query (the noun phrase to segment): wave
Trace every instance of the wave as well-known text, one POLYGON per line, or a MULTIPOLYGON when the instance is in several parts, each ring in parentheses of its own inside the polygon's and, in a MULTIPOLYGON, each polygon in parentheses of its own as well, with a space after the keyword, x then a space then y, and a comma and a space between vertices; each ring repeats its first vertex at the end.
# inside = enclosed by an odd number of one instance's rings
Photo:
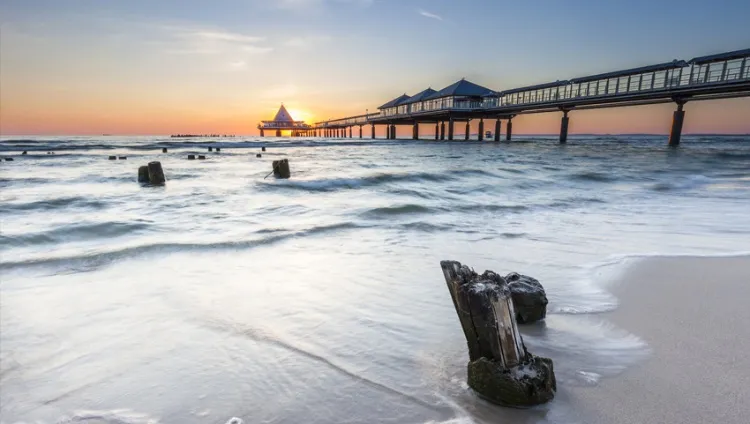
POLYGON ((333 224, 316 226, 303 230, 278 234, 247 240, 198 243, 172 242, 147 244, 127 247, 115 250, 88 254, 82 254, 49 258, 42 258, 0 263, 0 270, 12 270, 28 268, 37 268, 56 267, 75 272, 86 272, 95 270, 120 260, 139 257, 145 255, 157 253, 164 254, 183 252, 193 252, 251 248, 271 244, 292 238, 310 236, 335 231, 364 228, 360 225, 346 222, 333 224))
POLYGON ((4 203, 0 209, 0 214, 12 211, 50 211, 71 208, 80 208, 100 210, 109 207, 108 203, 104 201, 88 198, 81 196, 60 197, 60 198, 23 203, 4 203))
POLYGON ((714 179, 701 175, 693 175, 686 178, 674 178, 670 181, 666 181, 655 183, 649 188, 654 191, 663 192, 686 190, 700 187, 711 183, 715 181, 714 179))
POLYGON ((373 208, 363 213, 364 216, 374 218, 385 218, 397 215, 422 214, 431 213, 432 209, 425 206, 414 204, 407 204, 403 205, 373 208))
POLYGON ((7 246, 11 247, 29 245, 39 245, 73 241, 86 240, 101 238, 112 238, 141 231, 146 229, 150 226, 144 222, 104 222, 93 224, 77 224, 64 226, 50 231, 38 233, 31 233, 15 236, 0 235, 0 246, 7 246))
POLYGON ((608 174, 599 172, 589 171, 584 172, 576 173, 571 175, 572 179, 582 181, 605 182, 612 182, 617 180, 618 178, 612 174, 608 174))
POLYGON ((446 173, 431 173, 422 172, 418 173, 381 173, 363 177, 355 178, 339 178, 312 180, 277 180, 261 181, 257 183, 259 187, 264 190, 276 190, 280 189, 306 191, 313 192, 328 192, 343 189, 353 189, 377 186, 390 183, 401 182, 440 182, 453 180, 455 178, 446 173))
POLYGON ((440 406, 373 380, 355 371, 350 370, 345 366, 332 359, 315 352, 310 348, 293 344, 274 334, 255 328, 233 323, 220 321, 216 319, 211 319, 200 322, 205 326, 213 330, 248 338, 256 342, 266 343, 296 354, 315 362, 379 391, 383 392, 432 410, 444 410, 440 406))

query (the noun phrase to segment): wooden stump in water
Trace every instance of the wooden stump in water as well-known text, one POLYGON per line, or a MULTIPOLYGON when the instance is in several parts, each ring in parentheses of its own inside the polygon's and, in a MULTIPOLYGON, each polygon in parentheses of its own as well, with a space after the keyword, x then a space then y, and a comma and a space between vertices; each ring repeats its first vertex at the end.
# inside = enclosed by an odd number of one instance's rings
POLYGON ((23 151, 22 154, 23 155, 27 155, 27 151, 23 151))
POLYGON ((165 153, 169 152, 168 151, 168 149, 166 148, 162 148, 162 152, 165 153))
POLYGON ((205 160, 206 158, 206 156, 204 155, 199 155, 198 158, 200 160, 205 160))
POLYGON ((277 178, 287 179, 290 178, 290 169, 288 159, 283 159, 281 160, 277 160, 272 162, 274 176, 277 178))
POLYGON ((109 156, 108 159, 111 160, 115 160, 118 158, 115 156, 109 156))
POLYGON ((125 156, 119 156, 118 159, 121 160, 125 160, 128 158, 125 156))
POLYGON ((212 147, 208 147, 208 151, 210 152, 214 150, 213 149, 212 147))
POLYGON ((481 396, 500 405, 521 407, 530 406, 546 402, 552 399, 556 390, 556 383, 551 359, 532 356, 526 349, 516 323, 515 313, 510 290, 503 277, 491 271, 485 271, 481 276, 468 267, 455 261, 440 261, 447 285, 467 341, 470 361, 468 365, 468 385, 481 396))
POLYGON ((148 166, 140 166, 138 169, 138 182, 141 183, 150 183, 149 170, 148 166))
POLYGON ((220 149, 222 148, 218 147, 216 148, 216 152, 220 152, 222 150, 220 149))
POLYGON ((187 160, 195 160, 195 155, 191 154, 189 154, 187 158, 189 159, 187 160))
POLYGON ((3 159, 6 161, 14 161, 14 159, 10 157, 7 157, 3 159))
POLYGON ((261 149, 264 153, 266 151, 266 147, 262 147, 261 149))
POLYGON ((262 156, 262 154, 258 153, 257 155, 256 153, 256 158, 261 158, 262 156))
POLYGON ((165 178, 162 167, 160 162, 156 161, 148 163, 149 182, 154 185, 161 185, 165 184, 166 179, 165 178))

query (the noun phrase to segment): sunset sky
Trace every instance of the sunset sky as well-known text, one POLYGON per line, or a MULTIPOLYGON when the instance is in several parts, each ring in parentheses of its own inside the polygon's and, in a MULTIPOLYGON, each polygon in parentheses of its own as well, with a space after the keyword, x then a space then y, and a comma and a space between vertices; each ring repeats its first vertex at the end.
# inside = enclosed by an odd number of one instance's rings
MULTIPOLYGON (((414 94, 429 86, 437 90, 463 77, 498 91, 504 89, 750 47, 750 3, 746 0, 699 1, 657 0, 606 1, 596 0, 459 1, 455 0, 159 0, 102 1, 98 0, 0 0, 0 133, 5 134, 168 134, 177 132, 255 134, 258 121, 272 118, 282 101, 296 119, 312 121, 364 113, 405 92, 414 94)), ((651 106, 572 112, 571 131, 575 133, 667 133, 674 105, 651 106)), ((688 103, 685 132, 750 133, 750 98, 688 103)), ((559 114, 521 116, 514 121, 514 133, 556 133, 559 128, 559 114)))

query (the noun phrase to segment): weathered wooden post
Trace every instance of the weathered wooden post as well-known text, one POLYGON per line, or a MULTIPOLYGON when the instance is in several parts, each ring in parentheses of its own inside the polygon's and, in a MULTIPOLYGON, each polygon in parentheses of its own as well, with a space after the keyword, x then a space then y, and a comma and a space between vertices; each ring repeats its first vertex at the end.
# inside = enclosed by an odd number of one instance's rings
POLYGON ((168 150, 166 147, 162 149, 163 154, 164 153, 167 153, 168 151, 168 150))
POLYGON ((264 145, 261 149, 262 152, 265 152, 266 151, 266 147, 264 145))
POLYGON ((22 154, 23 155, 27 155, 27 151, 23 151, 22 154))
POLYGON ((204 155, 199 155, 198 158, 200 160, 205 160, 206 158, 206 156, 204 155))
POLYGON ((261 153, 257 153, 256 156, 256 158, 261 158, 262 156, 262 154, 261 153))
POLYGON ((148 183, 150 182, 149 171, 148 166, 144 165, 145 166, 140 166, 138 169, 138 182, 141 183, 148 183))
POLYGON ((164 174, 161 164, 159 161, 148 162, 148 170, 149 182, 154 185, 164 185, 166 180, 164 174))
POLYGON ((189 160, 195 160, 195 158, 196 158, 194 154, 189 154, 187 158, 189 160))
POLYGON ((111 154, 108 158, 108 160, 115 160, 118 158, 115 156, 111 156, 111 154))
POLYGON ((290 178, 290 169, 288 159, 283 159, 281 160, 276 160, 272 162, 274 176, 277 178, 287 179, 290 178))
POLYGON ((222 148, 218 147, 216 148, 216 152, 220 152, 222 150, 220 149, 222 148))
POLYGON ((479 275, 467 266, 455 261, 441 261, 441 266, 452 299, 467 341, 469 351, 468 384, 481 397, 504 406, 524 407, 545 403, 553 398, 556 390, 556 383, 552 360, 530 354, 525 347, 517 326, 511 292, 504 278, 490 270, 479 275))
POLYGON ((213 148, 209 146, 208 149, 209 152, 213 151, 213 148))
POLYGON ((118 159, 121 160, 126 160, 127 158, 127 156, 119 156, 118 159))

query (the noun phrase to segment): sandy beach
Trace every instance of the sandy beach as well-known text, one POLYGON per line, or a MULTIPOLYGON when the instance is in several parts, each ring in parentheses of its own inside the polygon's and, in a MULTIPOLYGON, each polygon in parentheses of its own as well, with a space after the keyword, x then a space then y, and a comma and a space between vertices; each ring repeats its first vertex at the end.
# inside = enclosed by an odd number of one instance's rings
POLYGON ((644 362, 613 378, 605 379, 595 388, 575 388, 571 394, 575 409, 580 413, 580 420, 587 423, 676 423, 684 424, 713 423, 747 423, 750 419, 750 340, 747 325, 750 320, 750 309, 747 305, 750 293, 750 257, 701 258, 697 257, 645 258, 632 265, 611 288, 620 301, 620 306, 607 317, 616 324, 644 339, 652 350, 652 355, 644 362))

